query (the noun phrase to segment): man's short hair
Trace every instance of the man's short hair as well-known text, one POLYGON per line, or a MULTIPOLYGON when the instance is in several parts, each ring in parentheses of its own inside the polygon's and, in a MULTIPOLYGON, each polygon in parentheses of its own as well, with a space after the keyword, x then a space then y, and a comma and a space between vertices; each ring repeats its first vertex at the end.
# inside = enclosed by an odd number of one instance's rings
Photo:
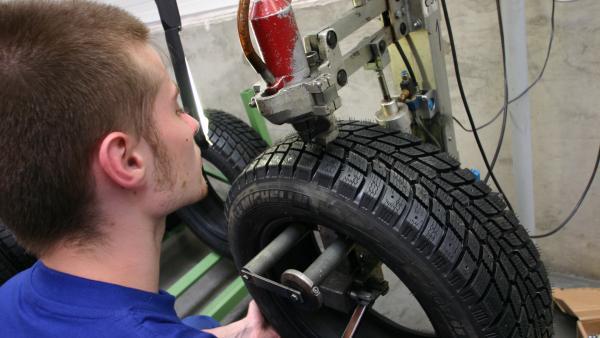
POLYGON ((107 5, 78 1, 61 2, 53 1, 14 1, 0 5, 0 218, 15 234, 19 242, 31 253, 41 255, 61 240, 73 240, 84 243, 101 235, 94 225, 94 183, 91 171, 91 159, 101 139, 112 131, 123 131, 141 137, 151 138, 153 121, 150 113, 159 85, 157 76, 139 66, 131 56, 133 46, 142 46, 148 42, 148 29, 138 20, 123 10, 107 5))

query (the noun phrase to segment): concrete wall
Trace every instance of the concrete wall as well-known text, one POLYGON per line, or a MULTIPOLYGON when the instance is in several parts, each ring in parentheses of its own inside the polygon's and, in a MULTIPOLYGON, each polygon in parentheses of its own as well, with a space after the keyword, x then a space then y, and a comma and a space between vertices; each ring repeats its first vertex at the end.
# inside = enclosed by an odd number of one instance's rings
MULTIPOLYGON (((586 184, 592 169, 599 144, 600 110, 595 100, 600 94, 600 20, 596 19, 600 12, 600 2, 593 0, 581 0, 570 4, 557 4, 556 31, 552 55, 544 78, 531 92, 534 173, 535 209, 538 233, 545 232, 560 223, 574 206, 586 184)), ((259 78, 245 61, 239 46, 234 18, 231 14, 208 19, 194 20, 192 26, 186 26, 183 36, 184 44, 205 107, 220 108, 246 119, 238 94, 259 78)), ((465 88, 478 124, 486 121, 498 111, 503 101, 501 58, 495 6, 493 1, 455 0, 449 3, 465 88)), ((595 182, 579 212, 565 230, 555 236, 537 241, 548 269, 600 279, 600 184, 595 182)), ((375 75, 360 70, 342 91, 343 107, 338 113, 338 117, 347 118, 372 119, 372 113, 377 107, 380 98, 375 75)), ((527 22, 529 38, 530 79, 534 79, 540 69, 545 54, 549 31, 550 0, 527 0, 527 22)), ((324 1, 296 11, 298 21, 303 34, 314 31, 342 13, 351 4, 350 0, 338 1, 324 1)), ((513 180, 509 123, 508 133, 495 171, 511 201, 515 201, 513 180)), ((456 127, 456 136, 462 164, 466 167, 484 168, 472 136, 456 127)), ((467 120, 460 100, 450 59, 449 47, 445 36, 445 46, 454 115, 466 125, 467 120)), ((499 123, 482 130, 482 139, 490 158, 498 138, 499 123)), ((275 139, 292 129, 284 126, 271 128, 275 139)), ((162 32, 156 31, 153 35, 155 42, 164 48, 162 32)))

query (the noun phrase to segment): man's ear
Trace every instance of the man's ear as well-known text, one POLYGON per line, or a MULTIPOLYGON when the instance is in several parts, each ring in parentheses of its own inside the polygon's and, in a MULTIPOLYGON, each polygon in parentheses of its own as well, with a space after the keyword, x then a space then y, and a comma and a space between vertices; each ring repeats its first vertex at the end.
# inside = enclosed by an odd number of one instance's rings
POLYGON ((112 132, 104 137, 100 144, 98 155, 99 164, 104 173, 116 184, 126 189, 133 189, 142 186, 144 183, 146 169, 139 141, 124 133, 120 132, 112 132))

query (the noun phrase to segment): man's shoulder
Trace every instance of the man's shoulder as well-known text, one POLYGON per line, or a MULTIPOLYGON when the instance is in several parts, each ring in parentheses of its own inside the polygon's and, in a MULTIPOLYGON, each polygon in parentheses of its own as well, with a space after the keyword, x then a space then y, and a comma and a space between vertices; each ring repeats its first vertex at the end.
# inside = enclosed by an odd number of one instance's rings
MULTIPOLYGON (((62 287, 55 283, 46 286, 41 293, 37 289, 42 286, 34 283, 35 277, 40 272, 34 272, 35 266, 14 276, 0 287, 0 317, 3 323, 2 332, 13 338, 24 337, 47 337, 66 336, 105 337, 214 337, 185 325, 174 313, 158 311, 154 308, 148 308, 148 303, 132 302, 127 301, 122 306, 109 309, 105 308, 91 307, 87 304, 83 304, 75 299, 87 296, 87 301, 91 302, 89 293, 78 292, 73 286, 63 282, 62 287), (57 290, 62 289, 54 295, 47 294, 50 289, 57 290), (46 296, 55 296, 61 294, 61 298, 46 296), (65 292, 71 296, 66 297, 65 292)), ((89 281, 93 285, 97 282, 89 281)))
POLYGON ((30 268, 20 272, 15 275, 8 280, 4 284, 0 285, 0 310, 4 307, 10 299, 14 299, 14 297, 17 297, 21 289, 26 282, 28 277, 31 273, 31 266, 30 268))

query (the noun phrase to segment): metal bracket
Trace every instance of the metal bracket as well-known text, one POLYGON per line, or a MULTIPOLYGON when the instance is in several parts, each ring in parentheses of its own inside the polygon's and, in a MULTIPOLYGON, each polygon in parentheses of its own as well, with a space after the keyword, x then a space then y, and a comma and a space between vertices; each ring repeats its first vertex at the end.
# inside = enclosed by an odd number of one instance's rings
POLYGON ((296 303, 303 303, 304 301, 301 292, 256 274, 244 268, 241 271, 242 278, 247 282, 255 286, 266 290, 289 300, 296 303))

